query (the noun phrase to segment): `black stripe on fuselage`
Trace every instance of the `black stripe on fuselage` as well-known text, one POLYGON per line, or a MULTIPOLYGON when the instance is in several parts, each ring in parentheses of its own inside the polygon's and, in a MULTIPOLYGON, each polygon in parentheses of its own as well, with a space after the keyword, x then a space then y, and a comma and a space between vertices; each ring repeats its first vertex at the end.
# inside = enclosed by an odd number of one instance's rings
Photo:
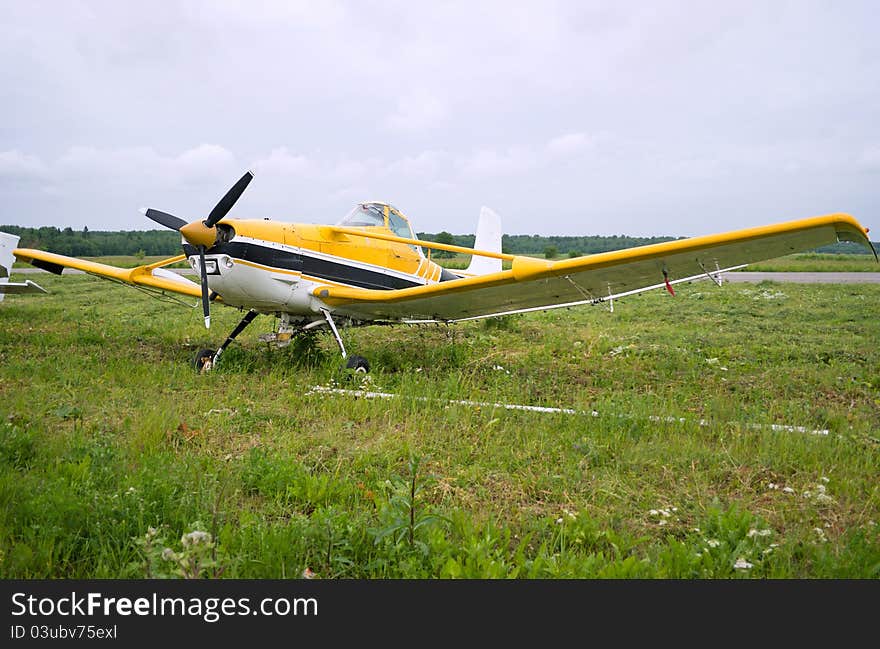
MULTIPOLYGON (((270 267, 299 272, 311 276, 361 288, 374 289, 398 289, 424 285, 420 283, 342 263, 330 261, 290 251, 262 246, 247 242, 233 241, 210 248, 205 254, 225 254, 231 257, 270 267)), ((184 243, 183 249, 187 256, 199 255, 197 248, 184 243)))

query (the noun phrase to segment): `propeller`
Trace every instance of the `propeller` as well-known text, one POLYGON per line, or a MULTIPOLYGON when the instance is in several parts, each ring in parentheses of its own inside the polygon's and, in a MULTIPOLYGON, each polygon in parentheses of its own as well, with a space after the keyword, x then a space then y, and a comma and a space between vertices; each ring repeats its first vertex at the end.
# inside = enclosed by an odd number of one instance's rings
POLYGON ((141 210, 144 215, 163 226, 180 232, 186 241, 197 248, 199 255, 201 293, 204 319, 206 328, 210 328, 210 299, 205 261, 205 252, 216 244, 217 236, 216 224, 226 216, 242 194, 254 176, 253 172, 248 171, 233 185, 214 207, 205 220, 199 221, 187 222, 175 216, 158 210, 150 209, 141 210))

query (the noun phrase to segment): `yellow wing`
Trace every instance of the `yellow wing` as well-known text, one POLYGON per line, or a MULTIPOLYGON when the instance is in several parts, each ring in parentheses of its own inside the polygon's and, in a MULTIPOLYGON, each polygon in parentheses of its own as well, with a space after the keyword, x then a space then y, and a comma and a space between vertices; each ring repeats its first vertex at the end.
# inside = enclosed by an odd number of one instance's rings
POLYGON ((185 255, 180 255, 153 263, 129 269, 56 254, 34 249, 15 249, 14 254, 20 260, 59 275, 65 267, 80 270, 101 277, 133 285, 173 292, 197 298, 201 297, 201 286, 175 273, 162 268, 185 259, 185 255))
POLYGON ((697 237, 553 262, 534 258, 515 256, 510 270, 419 287, 386 291, 320 285, 313 293, 339 313, 357 318, 452 321, 594 302, 664 286, 667 280, 673 283, 706 276, 758 261, 782 256, 845 240, 857 242, 872 249, 865 230, 851 215, 833 214, 719 234, 697 237))

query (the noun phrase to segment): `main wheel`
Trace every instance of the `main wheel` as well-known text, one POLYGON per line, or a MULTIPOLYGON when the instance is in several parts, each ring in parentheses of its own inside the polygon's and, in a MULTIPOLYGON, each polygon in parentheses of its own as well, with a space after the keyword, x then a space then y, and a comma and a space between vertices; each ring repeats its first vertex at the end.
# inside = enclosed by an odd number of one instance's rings
POLYGON ((346 366, 347 369, 353 369, 357 373, 368 373, 370 368, 369 363, 364 357, 357 355, 352 355, 347 359, 346 366))
POLYGON ((207 349, 203 349, 199 351, 194 360, 194 367, 197 372, 202 373, 212 369, 212 360, 216 350, 207 349))

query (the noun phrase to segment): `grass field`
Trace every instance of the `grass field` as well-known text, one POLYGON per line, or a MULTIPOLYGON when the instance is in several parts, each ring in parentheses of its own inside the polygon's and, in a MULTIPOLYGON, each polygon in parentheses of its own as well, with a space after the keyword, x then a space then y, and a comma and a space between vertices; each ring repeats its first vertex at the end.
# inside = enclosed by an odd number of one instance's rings
POLYGON ((215 308, 211 332, 202 328, 200 309, 161 303, 134 290, 86 276, 39 277, 49 296, 7 297, 0 311, 0 578, 228 577, 233 578, 363 577, 880 578, 880 344, 877 285, 680 285, 674 298, 660 291, 616 302, 614 314, 596 306, 434 328, 363 328, 344 331, 349 349, 371 359, 368 389, 396 393, 398 399, 378 400, 310 392, 313 386, 359 387, 359 379, 341 374, 335 345, 325 334, 281 350, 268 350, 256 337, 271 328, 271 318, 260 318, 223 357, 221 369, 197 376, 188 365, 200 347, 217 346, 242 315, 231 309, 215 308), (444 403, 444 399, 565 407, 593 414, 540 413, 444 403), (805 426, 805 431, 769 428, 770 424, 805 426))

